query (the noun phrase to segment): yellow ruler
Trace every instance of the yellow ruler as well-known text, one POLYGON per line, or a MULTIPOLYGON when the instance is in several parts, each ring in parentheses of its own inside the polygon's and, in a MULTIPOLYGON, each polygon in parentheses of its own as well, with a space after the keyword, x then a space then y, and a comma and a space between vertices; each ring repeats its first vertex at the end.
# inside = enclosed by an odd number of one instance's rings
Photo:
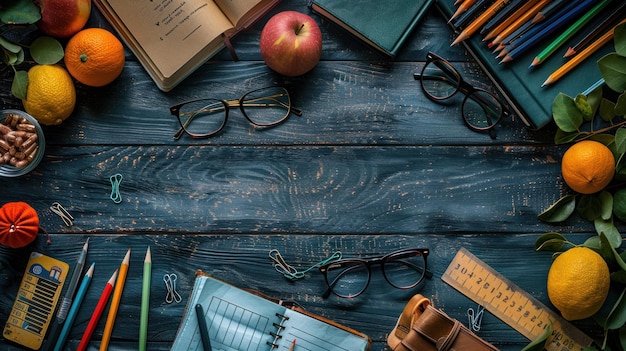
POLYGON ((585 346, 590 346, 593 340, 549 308, 510 281, 465 249, 461 248, 443 275, 441 279, 475 302, 481 305, 487 310, 530 340, 534 340, 541 336, 547 324, 552 323, 553 333, 547 340, 545 349, 549 351, 560 351, 564 350, 573 351, 582 350, 585 346))

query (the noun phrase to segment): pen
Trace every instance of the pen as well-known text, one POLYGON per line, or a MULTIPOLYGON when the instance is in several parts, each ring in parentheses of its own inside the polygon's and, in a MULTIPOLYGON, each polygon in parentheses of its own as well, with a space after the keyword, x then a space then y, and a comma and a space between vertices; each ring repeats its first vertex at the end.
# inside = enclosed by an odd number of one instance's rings
POLYGON ((119 306, 129 265, 130 255, 131 251, 129 248, 120 267, 118 276, 107 318, 102 338, 99 350, 103 351, 107 350, 110 340, 117 313, 119 306))
POLYGON ((296 340, 297 339, 293 339, 293 340, 290 347, 289 347, 288 351, 293 351, 295 350, 296 340))
POLYGON ((93 262, 84 277, 74 299, 71 307, 67 315, 67 317, 54 347, 54 351, 61 351, 65 343, 67 337, 72 326, 74 320, 77 314, 92 278, 95 265, 93 262))
POLYGON ((68 311, 72 304, 73 298, 79 283, 85 263, 88 248, 89 238, 87 238, 78 257, 71 276, 67 290, 61 301, 61 304, 58 309, 55 322, 48 336, 48 339, 45 350, 51 350, 56 341, 66 319, 68 311))
POLYGON ((118 272, 117 268, 106 284, 104 289, 97 304, 86 328, 81 339, 76 351, 82 351, 86 350, 90 341, 92 335, 96 327, 101 316, 103 311, 107 304, 115 283, 118 272))
POLYGON ((142 292, 141 308, 140 323, 139 346, 139 351, 146 351, 147 345, 147 335, 148 319, 149 305, 150 293, 151 271, 152 266, 151 255, 150 247, 148 246, 144 262, 142 292))
POLYGON ((208 327, 206 322, 206 318, 204 314, 203 308, 201 304, 196 304, 195 308, 196 312, 201 339, 204 351, 212 351, 212 349, 208 332, 208 327))

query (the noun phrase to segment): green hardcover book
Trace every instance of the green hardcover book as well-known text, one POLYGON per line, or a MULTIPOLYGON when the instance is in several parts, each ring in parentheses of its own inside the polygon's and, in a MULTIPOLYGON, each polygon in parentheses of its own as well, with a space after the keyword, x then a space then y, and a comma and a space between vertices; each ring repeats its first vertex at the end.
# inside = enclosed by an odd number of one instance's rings
MULTIPOLYGON (((488 41, 483 41, 481 35, 477 33, 462 43, 477 61, 507 101, 512 113, 519 117, 528 126, 533 129, 539 129, 552 121, 551 105, 555 97, 561 92, 573 97, 584 91, 602 78, 596 62, 603 56, 613 50, 613 40, 584 61, 562 78, 553 84, 542 87, 548 76, 566 62, 562 57, 566 50, 568 45, 577 42, 574 38, 563 46, 540 65, 530 69, 528 68, 537 54, 562 32, 558 31, 551 36, 542 41, 539 45, 519 56, 510 62, 500 63, 501 59, 497 59, 492 48, 488 48, 488 41)), ((436 5, 447 20, 455 12, 454 0, 437 0, 436 5)), ((609 9, 605 9, 600 15, 604 17, 609 9)), ((458 28, 454 29, 459 32, 458 28)))
POLYGON ((368 0, 310 0, 309 7, 317 13, 342 27, 371 46, 390 57, 394 57, 412 31, 416 26, 434 0, 394 0, 390 1, 368 0))

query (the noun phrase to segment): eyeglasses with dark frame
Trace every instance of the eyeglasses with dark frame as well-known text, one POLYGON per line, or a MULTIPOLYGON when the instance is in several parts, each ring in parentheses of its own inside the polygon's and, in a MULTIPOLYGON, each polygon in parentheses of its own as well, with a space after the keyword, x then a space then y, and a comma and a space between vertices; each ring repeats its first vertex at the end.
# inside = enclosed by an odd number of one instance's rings
POLYGON ((439 102, 450 98, 458 92, 460 92, 465 95, 462 104, 462 116, 464 121, 468 128, 475 131, 488 131, 493 139, 495 139, 495 131, 492 129, 497 125, 504 115, 508 115, 508 112, 500 100, 493 94, 483 89, 474 86, 465 81, 450 62, 431 52, 428 52, 426 63, 422 69, 421 73, 414 73, 414 79, 420 80, 422 90, 428 98, 434 101, 439 102))
POLYGON ((183 102, 170 107, 170 113, 178 118, 180 128, 174 136, 177 141, 185 133, 194 138, 209 138, 223 130, 228 120, 230 108, 238 107, 246 119, 256 128, 267 128, 275 126, 285 121, 291 113, 301 116, 303 112, 293 106, 289 93, 283 86, 272 86, 249 91, 236 100, 225 100, 213 98, 196 99, 183 102))
POLYGON ((407 248, 379 257, 344 259, 332 262, 319 267, 320 271, 323 275, 328 288, 323 294, 322 298, 328 298, 331 293, 343 298, 353 298, 363 293, 368 287, 371 277, 371 266, 380 264, 382 273, 386 281, 395 288, 404 290, 413 288, 423 281, 424 277, 432 278, 432 274, 427 268, 427 257, 430 250, 422 248, 407 248))

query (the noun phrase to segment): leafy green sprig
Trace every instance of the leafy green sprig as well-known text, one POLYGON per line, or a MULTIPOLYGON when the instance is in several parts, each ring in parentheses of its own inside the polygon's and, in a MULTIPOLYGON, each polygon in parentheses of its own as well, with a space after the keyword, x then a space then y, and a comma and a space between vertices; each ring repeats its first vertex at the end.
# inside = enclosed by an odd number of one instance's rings
POLYGON ((15 68, 24 63, 27 55, 25 49, 29 50, 30 56, 35 63, 40 64, 54 64, 59 62, 64 56, 64 51, 60 42, 53 38, 45 36, 38 37, 28 45, 22 44, 20 41, 24 35, 20 35, 17 29, 19 28, 36 26, 36 22, 41 18, 39 10, 34 4, 32 0, 12 0, 0 5, 0 52, 2 56, 2 62, 13 68, 14 72, 14 77, 11 88, 12 95, 20 99, 25 100, 28 83, 28 76, 26 71, 15 68))

